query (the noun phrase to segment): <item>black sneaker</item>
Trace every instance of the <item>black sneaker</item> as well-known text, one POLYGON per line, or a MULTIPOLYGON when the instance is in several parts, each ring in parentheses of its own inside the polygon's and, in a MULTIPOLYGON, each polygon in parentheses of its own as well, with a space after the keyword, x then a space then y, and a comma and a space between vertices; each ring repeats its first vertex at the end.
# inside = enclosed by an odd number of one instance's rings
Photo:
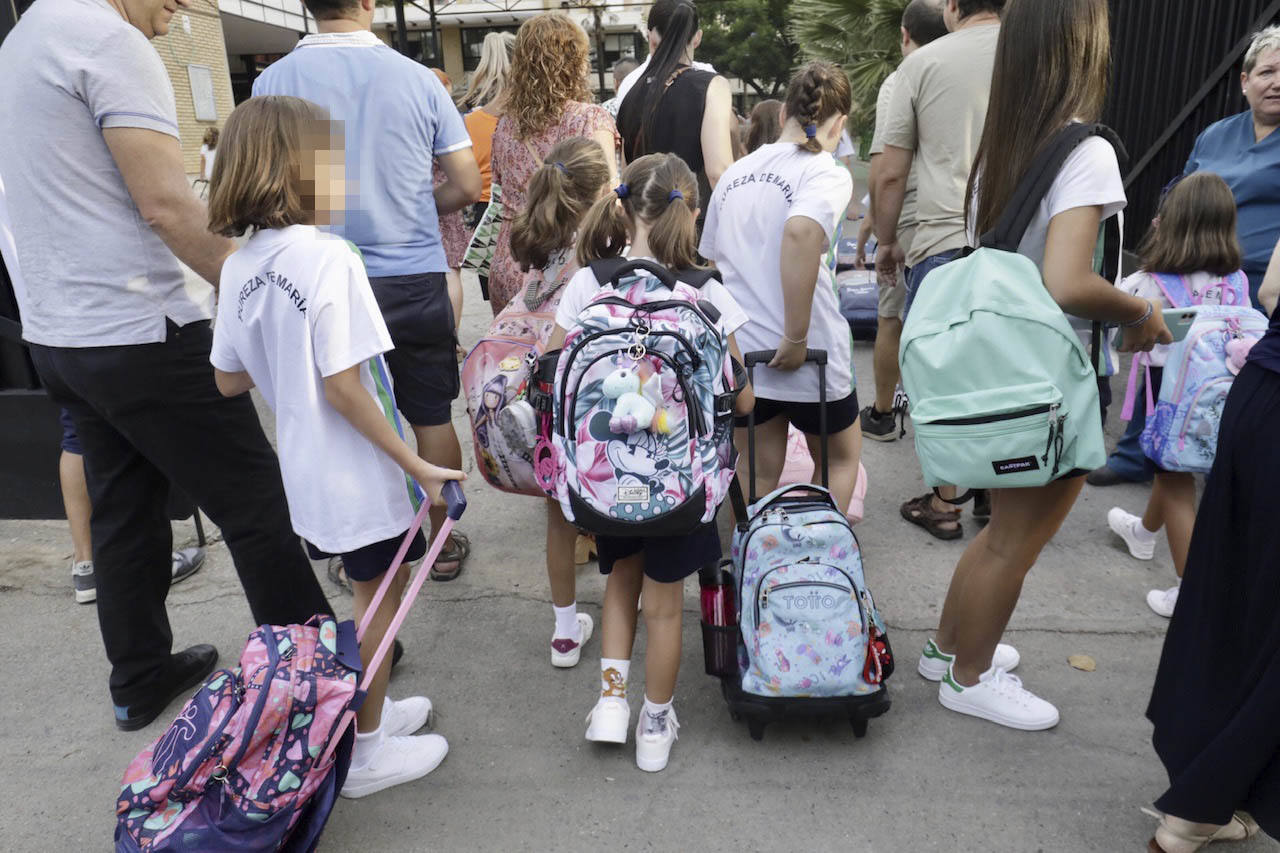
POLYGON ((186 694, 199 684, 213 671, 218 659, 218 652, 214 646, 207 644, 193 646, 171 656, 166 674, 152 693, 151 698, 125 707, 115 706, 116 726, 123 731, 133 731, 146 727, 162 713, 174 699, 186 694))
POLYGON ((989 520, 991 515, 991 499, 990 492, 985 489, 979 489, 974 491, 974 496, 973 515, 976 519, 984 521, 989 520))
POLYGON ((863 409, 860 414, 861 429, 864 437, 877 441, 886 442, 897 440, 906 430, 899 431, 898 416, 898 411, 878 412, 873 404, 863 409))

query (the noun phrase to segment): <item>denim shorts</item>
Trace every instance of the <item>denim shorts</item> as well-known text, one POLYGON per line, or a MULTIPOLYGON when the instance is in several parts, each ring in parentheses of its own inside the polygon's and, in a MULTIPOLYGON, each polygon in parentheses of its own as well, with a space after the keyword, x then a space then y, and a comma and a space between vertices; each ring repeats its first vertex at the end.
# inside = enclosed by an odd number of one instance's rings
POLYGON ((907 278, 907 288, 905 305, 903 312, 904 319, 908 315, 915 297, 926 276, 935 269, 959 257, 962 250, 958 249, 953 249, 929 256, 910 268, 907 278))

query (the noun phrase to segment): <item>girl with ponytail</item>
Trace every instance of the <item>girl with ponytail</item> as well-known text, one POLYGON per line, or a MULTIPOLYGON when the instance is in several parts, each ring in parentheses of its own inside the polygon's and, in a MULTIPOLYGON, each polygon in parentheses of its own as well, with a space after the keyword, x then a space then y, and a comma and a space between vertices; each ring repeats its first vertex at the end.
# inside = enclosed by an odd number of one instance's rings
MULTIPOLYGON (((666 537, 596 536, 600 570, 607 578, 602 617, 601 691, 588 719, 587 740, 625 745, 630 721, 627 687, 640 595, 647 632, 643 710, 636 731, 636 764, 644 771, 658 771, 665 768, 679 726, 672 704, 680 658, 684 579, 703 567, 717 564, 722 553, 715 523, 707 523, 689 535, 666 537)), ((687 164, 672 154, 642 156, 624 170, 620 186, 594 204, 580 230, 577 260, 582 267, 569 283, 556 313, 556 326, 548 350, 558 349, 584 309, 610 282, 600 282, 588 264, 596 260, 621 257, 630 244, 629 259, 651 259, 668 268, 676 278, 695 283, 707 276, 691 277, 697 259, 695 221, 699 206, 697 183, 687 164)), ((700 285, 702 297, 717 309, 734 357, 742 359, 734 334, 748 319, 723 285, 711 278, 700 285)), ((737 398, 742 411, 749 411, 753 403, 749 388, 737 398)))
MULTIPOLYGON (((804 433, 816 459, 819 445, 819 389, 816 365, 805 364, 806 348, 827 350, 827 417, 830 488, 840 508, 846 511, 857 479, 861 442, 848 324, 839 312, 834 275, 834 251, 852 190, 851 174, 833 157, 852 103, 849 83, 842 70, 830 63, 810 62, 791 80, 780 115, 782 130, 777 142, 764 145, 733 165, 722 178, 710 202, 700 252, 722 272, 726 286, 753 320, 740 333, 745 350, 777 350, 769 366, 755 371, 756 494, 766 494, 776 488, 784 465, 789 423, 804 433)), ((739 447, 746 440, 739 429, 739 447)))
MULTIPOLYGON (((610 162, 596 140, 576 136, 554 146, 529 181, 528 203, 511 225, 511 255, 525 272, 523 293, 516 294, 494 323, 501 327, 508 316, 532 312, 549 317, 555 313, 566 283, 578 270, 575 254, 576 236, 585 214, 602 195, 615 196, 609 191, 610 162)), ((555 620, 551 649, 551 665, 561 668, 574 667, 580 659, 581 649, 592 635, 594 626, 590 615, 576 611, 575 547, 578 531, 565 520, 557 501, 547 500, 546 563, 555 620)))

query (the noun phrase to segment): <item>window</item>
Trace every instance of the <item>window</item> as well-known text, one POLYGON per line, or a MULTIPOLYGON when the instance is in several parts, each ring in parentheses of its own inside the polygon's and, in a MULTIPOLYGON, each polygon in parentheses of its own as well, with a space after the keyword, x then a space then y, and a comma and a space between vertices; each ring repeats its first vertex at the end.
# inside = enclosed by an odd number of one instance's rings
MULTIPOLYGON (((430 28, 423 30, 410 30, 407 34, 408 51, 407 56, 427 66, 443 68, 443 63, 440 59, 435 49, 435 42, 430 28)), ((394 30, 393 32, 393 48, 394 46, 394 30)))
MULTIPOLYGON (((611 70, 614 63, 624 56, 630 56, 638 60, 644 55, 647 45, 637 32, 612 33, 606 32, 604 36, 604 51, 605 55, 604 70, 608 74, 611 70)), ((597 71, 596 58, 596 40, 591 36, 591 50, 592 72, 597 71)))
POLYGON ((489 34, 495 32, 517 33, 518 26, 502 26, 500 27, 477 27, 461 29, 462 54, 464 70, 468 72, 476 70, 480 61, 484 38, 489 34))

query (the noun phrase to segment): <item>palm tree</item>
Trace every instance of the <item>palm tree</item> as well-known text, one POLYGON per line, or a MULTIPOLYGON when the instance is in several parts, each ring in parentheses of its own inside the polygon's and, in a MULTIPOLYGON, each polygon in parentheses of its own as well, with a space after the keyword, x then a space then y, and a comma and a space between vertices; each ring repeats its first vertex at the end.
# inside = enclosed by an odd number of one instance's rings
POLYGON ((822 59, 837 63, 845 69, 852 87, 854 108, 850 123, 855 133, 867 131, 874 123, 875 102, 880 85, 900 61, 900 25, 903 12, 909 0, 794 0, 791 7, 790 25, 793 37, 807 59, 822 59))

